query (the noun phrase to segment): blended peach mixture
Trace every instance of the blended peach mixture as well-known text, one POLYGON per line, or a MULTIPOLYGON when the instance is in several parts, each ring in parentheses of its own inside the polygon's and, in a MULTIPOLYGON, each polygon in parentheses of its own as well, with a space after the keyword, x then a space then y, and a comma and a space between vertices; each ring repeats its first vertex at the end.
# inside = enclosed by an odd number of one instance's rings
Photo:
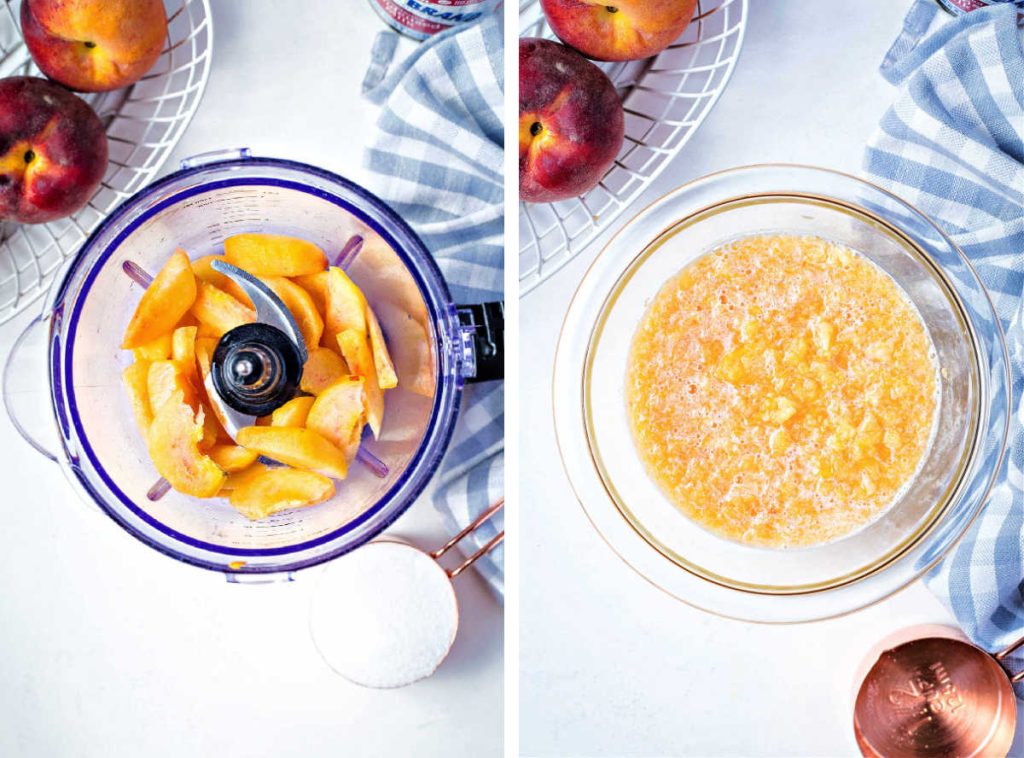
POLYGON ((726 538, 761 546, 798 548, 845 537, 883 512, 912 479, 929 446, 937 405, 937 375, 932 343, 920 316, 893 279, 860 254, 818 238, 774 235, 744 238, 724 246, 694 262, 664 286, 649 307, 634 337, 626 377, 628 411, 637 449, 651 476, 680 510, 702 526, 726 538))

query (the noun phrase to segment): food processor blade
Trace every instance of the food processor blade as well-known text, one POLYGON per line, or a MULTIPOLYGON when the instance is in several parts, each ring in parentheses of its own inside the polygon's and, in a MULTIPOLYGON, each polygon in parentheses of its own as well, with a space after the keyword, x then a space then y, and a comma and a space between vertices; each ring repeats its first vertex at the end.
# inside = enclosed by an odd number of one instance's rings
POLYGON ((290 311, 276 294, 268 286, 246 271, 222 260, 214 260, 211 265, 214 270, 225 275, 237 283, 251 300, 255 308, 257 323, 273 326, 286 334, 298 350, 303 363, 309 358, 299 326, 290 311))
POLYGON ((217 260, 212 263, 213 269, 234 281, 252 301, 256 314, 256 322, 238 327, 225 334, 218 344, 211 370, 203 380, 215 414, 233 441, 243 427, 255 425, 258 415, 264 415, 294 397, 308 355, 302 334, 291 312, 268 286, 246 271, 224 261, 217 260), (265 374, 263 384, 252 384, 257 374, 265 374), (298 356, 298 366, 289 360, 292 348, 298 356), (290 371, 284 369, 291 362, 290 371))

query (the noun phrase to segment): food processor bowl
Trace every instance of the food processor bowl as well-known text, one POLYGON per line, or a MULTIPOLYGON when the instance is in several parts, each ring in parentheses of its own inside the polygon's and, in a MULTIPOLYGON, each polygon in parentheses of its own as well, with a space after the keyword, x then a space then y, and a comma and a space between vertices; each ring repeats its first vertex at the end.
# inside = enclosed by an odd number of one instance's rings
POLYGON ((847 175, 812 167, 770 165, 733 169, 698 180, 659 199, 619 231, 592 265, 572 301, 559 341, 553 389, 557 437, 566 471, 587 515, 613 549, 647 579, 679 599, 721 615, 766 622, 806 621, 846 613, 880 600, 921 576, 945 555, 980 511, 1003 458, 1009 421, 1009 361, 998 317, 972 265, 933 222, 903 201, 877 187, 847 175), (776 549, 748 545, 712 534, 684 515, 649 477, 632 441, 625 401, 625 369, 634 332, 649 305, 664 283, 697 258, 735 239, 757 234, 814 235, 860 252, 891 276, 918 310, 935 347, 940 395, 934 439, 914 479, 880 517, 841 539, 809 547, 776 549))
POLYGON ((413 231, 384 203, 353 183, 316 167, 284 160, 256 158, 244 150, 205 155, 183 162, 181 170, 151 185, 125 202, 97 229, 58 280, 44 311, 52 414, 62 449, 55 455, 76 488, 127 531, 150 546, 186 563, 227 573, 230 579, 271 574, 286 576, 354 549, 380 533, 408 508, 436 471, 452 434, 464 381, 495 377, 493 349, 477 354, 484 335, 472 318, 479 305, 466 310, 457 307, 433 258, 413 231), (150 497, 158 476, 132 415, 120 374, 134 357, 119 347, 122 335, 144 289, 124 272, 126 262, 154 275, 178 246, 192 258, 222 252, 225 237, 246 232, 275 233, 303 238, 320 246, 359 285, 380 321, 399 377, 399 387, 388 391, 383 427, 377 440, 367 433, 362 446, 386 466, 386 475, 354 462, 333 498, 321 505, 283 512, 259 521, 249 521, 222 498, 200 501, 172 490, 160 497, 150 497))

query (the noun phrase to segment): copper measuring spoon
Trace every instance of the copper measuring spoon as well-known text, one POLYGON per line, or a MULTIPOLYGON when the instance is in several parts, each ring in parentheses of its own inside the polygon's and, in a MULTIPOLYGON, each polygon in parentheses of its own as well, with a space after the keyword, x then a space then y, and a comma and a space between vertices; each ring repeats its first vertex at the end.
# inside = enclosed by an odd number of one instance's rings
POLYGON ((862 754, 871 758, 912 758, 938 756, 1006 756, 1013 742, 1016 720, 1016 698, 1012 684, 1024 680, 1024 670, 1014 673, 1006 660, 1024 644, 1024 636, 994 655, 966 641, 954 637, 930 636, 904 642, 882 652, 865 677, 857 694, 854 711, 854 733, 862 754))

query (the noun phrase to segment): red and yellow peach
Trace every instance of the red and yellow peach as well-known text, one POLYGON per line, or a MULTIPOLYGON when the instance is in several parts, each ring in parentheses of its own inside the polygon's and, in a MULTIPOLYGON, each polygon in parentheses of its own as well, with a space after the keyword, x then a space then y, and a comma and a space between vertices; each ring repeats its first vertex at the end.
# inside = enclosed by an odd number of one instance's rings
POLYGON ((0 218, 23 223, 44 223, 75 213, 90 200, 103 178, 108 162, 108 144, 102 122, 85 102, 59 85, 35 77, 11 77, 0 81, 0 218))
POLYGON ((595 65, 563 45, 549 40, 526 38, 519 42, 520 88, 519 117, 519 153, 520 197, 527 202, 551 202, 579 196, 596 186, 616 158, 624 140, 624 112, 616 90, 606 75, 595 65))

